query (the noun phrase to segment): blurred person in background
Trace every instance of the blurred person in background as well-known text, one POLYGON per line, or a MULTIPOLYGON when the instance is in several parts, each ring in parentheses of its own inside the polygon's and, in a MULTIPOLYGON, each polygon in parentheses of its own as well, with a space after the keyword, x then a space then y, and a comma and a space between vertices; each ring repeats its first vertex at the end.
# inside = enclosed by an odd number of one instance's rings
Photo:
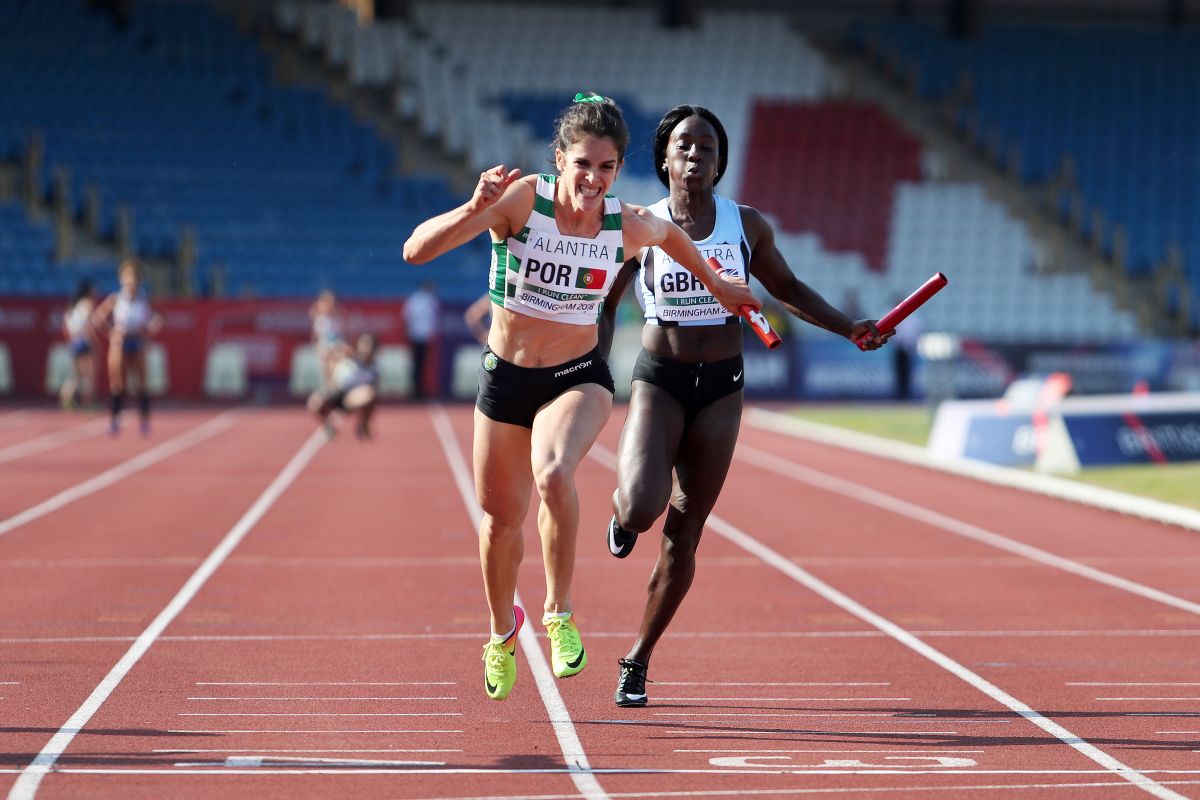
POLYGON ((484 294, 470 304, 464 313, 464 321, 468 329, 481 345, 486 345, 491 322, 491 299, 489 294, 484 294))
POLYGON ((627 253, 658 244, 678 260, 729 308, 760 305, 741 281, 718 278, 686 235, 676 226, 608 194, 622 166, 630 135, 619 105, 606 97, 580 92, 555 122, 554 157, 558 174, 526 175, 499 165, 482 173, 469 202, 419 224, 403 248, 408 263, 425 263, 490 231, 493 257, 489 282, 493 318, 479 368, 479 387, 474 418, 473 461, 477 498, 483 512, 478 540, 492 634, 484 648, 484 688, 489 699, 505 700, 516 681, 516 642, 525 614, 515 603, 517 576, 524 553, 523 524, 534 487, 541 499, 537 517, 546 577, 543 621, 550 641, 552 672, 562 679, 582 672, 588 661, 576 623, 571 593, 579 517, 575 472, 611 413, 614 383, 598 343, 598 317, 603 300, 627 253))
MULTIPOLYGON (((914 375, 918 342, 922 332, 922 327, 919 312, 909 316, 902 325, 897 328, 891 347, 894 382, 894 398, 900 401, 912 400, 912 380, 914 375)), ((893 305, 899 304, 904 298, 898 297, 893 305)))
POLYGON ((152 309, 142 282, 142 274, 140 264, 131 258, 122 262, 118 270, 120 289, 104 299, 93 312, 92 323, 98 331, 108 331, 108 373, 111 402, 110 434, 119 434, 119 420, 127 390, 134 385, 138 393, 141 433, 149 436, 151 404, 146 381, 146 352, 150 339, 158 333, 163 323, 162 316, 152 309))
POLYGON ((93 356, 96 344, 92 320, 92 315, 95 308, 95 292, 91 280, 82 279, 62 317, 62 330, 68 346, 73 369, 60 388, 60 401, 63 409, 70 410, 81 404, 91 405, 94 399, 95 366, 93 356))
POLYGON ((333 357, 335 363, 332 372, 331 385, 315 392, 309 397, 308 407, 321 420, 327 436, 332 438, 337 431, 331 414, 336 411, 357 417, 356 435, 360 440, 367 441, 372 437, 371 420, 377 404, 379 375, 375 362, 378 345, 377 337, 365 332, 357 338, 353 349, 344 344, 339 347, 333 357))
POLYGON ((309 309, 313 346, 320 366, 323 388, 331 388, 333 368, 347 346, 344 336, 344 320, 333 291, 326 289, 321 292, 309 309))
POLYGON ((436 295, 436 287, 433 281, 429 280, 423 282, 418 290, 412 294, 404 304, 403 313, 408 341, 412 352, 411 372, 414 397, 418 400, 425 400, 424 378, 430 342, 434 339, 439 329, 440 313, 440 303, 436 295))
MULTIPOLYGON (((638 539, 666 511, 661 549, 651 577, 638 638, 620 664, 614 700, 618 706, 646 706, 646 676, 651 654, 692 584, 702 529, 723 487, 739 432, 744 390, 743 335, 739 317, 717 303, 662 249, 650 245, 622 268, 603 310, 602 330, 612 331, 615 306, 632 278, 644 311, 643 348, 634 366, 629 409, 617 453, 617 487, 612 499, 614 514, 607 528, 608 550, 619 559, 628 556, 638 539)), ((851 340, 866 336, 868 349, 878 349, 886 340, 869 320, 853 320, 796 277, 776 246, 773 227, 759 211, 716 194, 715 186, 726 170, 728 138, 718 118, 706 108, 684 104, 669 110, 659 123, 652 147, 657 175, 670 193, 647 210, 681 227, 705 256, 714 256, 731 275, 749 281, 752 276, 794 316, 851 340)))

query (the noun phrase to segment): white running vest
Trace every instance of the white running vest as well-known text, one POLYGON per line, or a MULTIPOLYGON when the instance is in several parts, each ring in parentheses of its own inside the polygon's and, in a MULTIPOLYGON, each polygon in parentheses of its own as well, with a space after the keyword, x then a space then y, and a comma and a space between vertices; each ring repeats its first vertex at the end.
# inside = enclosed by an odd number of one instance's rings
MULTIPOLYGON (((638 281, 639 297, 647 324, 691 326, 734 324, 739 321, 738 317, 730 315, 726 310, 693 274, 656 246, 642 260, 638 281), (649 273, 647 260, 652 260, 653 275, 649 273)), ((713 231, 705 239, 693 242, 704 257, 715 257, 730 274, 748 282, 749 245, 746 241, 738 205, 729 199, 715 194, 716 219, 713 231)), ((667 197, 648 207, 655 216, 671 221, 667 197)))
POLYGON ((145 332, 149 324, 152 314, 145 292, 140 289, 133 299, 128 298, 124 291, 119 292, 112 311, 114 323, 130 335, 139 335, 145 332))
POLYGON ((493 241, 489 288, 492 302, 508 310, 528 316, 576 325, 594 325, 598 320, 604 298, 624 260, 620 201, 611 194, 605 195, 602 228, 595 238, 583 238, 559 234, 554 214, 554 204, 557 176, 542 174, 537 179, 534 205, 525 227, 517 234, 502 241, 493 241))

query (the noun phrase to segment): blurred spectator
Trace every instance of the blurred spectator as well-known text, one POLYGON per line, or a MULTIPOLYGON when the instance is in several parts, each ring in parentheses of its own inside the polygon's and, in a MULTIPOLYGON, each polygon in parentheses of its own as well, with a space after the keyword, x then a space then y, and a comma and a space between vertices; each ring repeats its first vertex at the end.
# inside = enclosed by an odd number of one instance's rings
POLYGON ((103 300, 93 312, 92 323, 99 331, 107 328, 109 335, 108 357, 109 387, 111 399, 110 435, 119 434, 119 421, 127 389, 136 386, 141 418, 141 434, 149 436, 151 407, 146 378, 146 354, 150 339, 158 333, 163 323, 163 317, 151 307, 142 282, 142 268, 136 260, 127 258, 118 269, 120 289, 103 300))
POLYGON ((312 325, 312 340, 321 369, 323 389, 332 387, 332 372, 335 365, 341 357, 346 345, 344 337, 344 322, 333 291, 323 290, 308 311, 312 325))
POLYGON ((93 355, 96 343, 91 318, 95 305, 95 293, 91 280, 83 279, 79 283, 70 303, 63 316, 62 323, 63 334, 67 340, 72 363, 72 371, 60 388, 60 400, 64 409, 70 410, 81 404, 91 405, 94 398, 94 362, 93 355))
POLYGON ((403 312, 408 341, 412 351, 412 383, 415 398, 422 401, 425 397, 423 377, 424 378, 429 344, 437 332, 440 314, 440 304, 436 296, 434 283, 427 280, 421 284, 420 288, 410 296, 404 306, 403 312))
MULTIPOLYGON (((917 351, 917 344, 922 332, 922 326, 919 314, 913 314, 896 327, 896 332, 890 343, 891 345, 894 375, 895 399, 903 401, 911 400, 911 386, 914 369, 914 357, 917 351)), ((896 303, 899 303, 902 298, 897 298, 896 303)))
POLYGON ((464 321, 470 331, 480 344, 486 344, 491 322, 491 304, 490 293, 481 296, 471 303, 464 313, 464 321))
POLYGON ((331 415, 336 410, 349 415, 358 415, 356 434, 360 440, 369 440, 371 436, 370 422, 377 403, 378 370, 374 362, 378 346, 377 338, 371 334, 364 333, 357 338, 353 351, 343 342, 334 355, 334 365, 331 385, 313 393, 308 400, 309 409, 321 419, 328 437, 332 437, 336 431, 331 415))

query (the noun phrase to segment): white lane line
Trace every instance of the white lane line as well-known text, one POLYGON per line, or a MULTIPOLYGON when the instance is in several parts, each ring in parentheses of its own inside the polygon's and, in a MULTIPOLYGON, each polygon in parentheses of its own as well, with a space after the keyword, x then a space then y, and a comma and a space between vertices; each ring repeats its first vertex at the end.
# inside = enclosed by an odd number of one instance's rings
POLYGON ((1193 702, 1200 701, 1200 697, 1096 697, 1095 699, 1099 701, 1188 701, 1193 702))
POLYGON ((233 682, 199 681, 194 684, 200 686, 353 686, 357 687, 376 686, 451 686, 456 685, 455 681, 419 681, 385 682, 332 681, 324 682, 255 682, 249 681, 233 682))
MULTIPOLYGON (((1082 755, 1148 793, 1163 800, 1187 800, 1183 796, 1156 782, 1060 725, 907 631, 826 583, 717 515, 709 516, 708 526, 727 540, 756 556, 810 590, 871 626, 883 631, 898 642, 960 679, 1074 749, 1082 755)), ((747 446, 746 451, 761 454, 762 460, 752 462, 766 470, 765 464, 772 463, 787 471, 799 471, 812 480, 821 479, 821 483, 829 485, 825 476, 812 470, 801 470, 800 466, 747 446)), ((924 518, 934 512, 874 491, 880 503, 886 500, 924 518)), ((847 482, 836 480, 837 492, 861 497, 864 490, 847 482)), ((1023 550, 1025 546, 978 529, 982 533, 1023 550)), ((603 447, 604 456, 615 468, 615 454, 603 447)), ((1075 567, 1079 565, 1046 553, 1047 557, 1075 567)), ((949 521, 948 517, 934 514, 932 518, 949 521)))
MULTIPOLYGON (((587 800, 608 800, 609 796, 591 772, 591 767, 577 732, 555 683, 547 661, 531 625, 525 625, 518 636, 524 657, 533 675, 575 787, 587 800)), ((432 421, 463 502, 476 529, 481 522, 482 511, 476 499, 470 472, 467 468, 453 430, 444 409, 438 404, 429 408, 432 421)), ((516 602, 523 605, 518 594, 516 602)))
MULTIPOLYGON (((61 768, 54 771, 61 774, 186 776, 283 775, 536 775, 572 774, 568 768, 513 769, 497 768, 292 768, 222 768, 220 761, 203 768, 61 768)), ((888 768, 851 769, 841 768, 771 769, 759 768, 674 769, 646 768, 595 769, 589 775, 679 775, 692 774, 715 775, 807 775, 830 776, 868 775, 1080 775, 1109 775, 1104 770, 992 770, 888 768)), ((868 791, 918 791, 914 786, 866 789, 860 787, 839 789, 738 790, 701 792, 682 792, 620 793, 615 797, 730 796, 766 795, 785 793, 860 793, 868 791)), ((512 795, 509 800, 537 800, 548 797, 578 800, 579 794, 548 796, 512 795)), ((1008 790, 1019 787, 1006 784, 987 787, 972 785, 953 789, 959 792, 968 789, 1008 790)), ((1200 770, 1148 770, 1157 775, 1197 775, 1200 770)), ((1163 784, 1186 786, 1200 785, 1200 780, 1164 780, 1163 784)), ((1127 789, 1129 784, 1115 780, 1106 783, 1083 784, 1127 789)), ((493 794, 470 800, 502 800, 501 796, 493 794)), ((0 774, 15 774, 18 769, 0 767, 0 774)), ((444 795, 430 800, 448 800, 444 795)))
POLYGON ((890 686, 891 682, 719 682, 653 681, 658 686, 727 686, 748 687, 752 686, 773 687, 791 686, 796 687, 814 687, 818 686, 839 687, 855 687, 890 686))
POLYGON ((210 766, 240 768, 275 767, 343 767, 347 768, 428 767, 445 767, 445 761, 390 760, 313 757, 309 758, 270 756, 230 756, 220 762, 176 762, 175 767, 197 767, 210 766))
POLYGON ((1130 687, 1134 686, 1143 687, 1186 686, 1200 686, 1200 682, 1066 682, 1065 685, 1072 686, 1109 686, 1130 687))
POLYGON ((675 753, 793 753, 816 754, 898 754, 913 753, 917 754, 932 753, 971 753, 975 754, 988 752, 983 750, 927 748, 910 750, 900 749, 772 749, 743 749, 730 748, 726 749, 674 749, 675 753))
POLYGON ((462 716, 462 712, 350 712, 346 713, 330 712, 236 712, 232 713, 220 712, 179 712, 176 716, 187 717, 429 717, 462 716))
MULTIPOLYGON (((895 730, 856 730, 854 731, 838 731, 838 735, 850 737, 873 736, 901 736, 914 737, 960 735, 958 731, 948 730, 921 730, 917 731, 895 730)), ((766 730, 745 732, 741 729, 723 729, 731 733, 735 733, 741 738, 744 733, 745 738, 755 739, 759 734, 769 741, 778 740, 781 734, 780 730, 766 730)), ((702 731, 682 729, 680 730, 667 730, 666 734, 701 739, 712 738, 713 730, 702 730, 702 731)), ((815 731, 821 734, 825 731, 815 731)))
POLYGON ((0 448, 0 464, 5 463, 52 449, 75 441, 79 441, 101 433, 107 428, 107 423, 103 420, 95 420, 41 436, 34 439, 0 448))
POLYGON ((460 753, 465 751, 460 749, 440 748, 410 749, 396 748, 368 749, 364 748, 358 749, 338 748, 340 749, 320 748, 266 749, 260 748, 221 748, 219 749, 156 749, 149 751, 154 753, 177 754, 200 753, 345 753, 460 753))
POLYGON ((271 729, 267 730, 245 729, 171 729, 166 732, 173 734, 240 734, 244 733, 255 734, 287 734, 318 735, 333 734, 337 735, 348 734, 366 734, 370 735, 387 734, 464 734, 465 730, 425 729, 356 729, 352 730, 340 729, 271 729))
POLYGON ((49 514, 75 501, 97 492, 174 455, 229 428, 233 423, 236 412, 228 411, 198 426, 93 477, 60 492, 48 499, 20 513, 0 522, 0 536, 13 530, 49 514))
MULTIPOLYGON (((22 769, 8 796, 9 800, 30 800, 35 796, 42 779, 51 770, 73 740, 170 623, 177 617, 229 555, 282 495, 317 453, 327 439, 319 428, 312 433, 284 468, 232 528, 167 605, 143 632, 78 709, 41 750, 31 763, 22 769)), ((226 420, 224 414, 216 420, 226 420)))
POLYGON ((769 472, 878 508, 986 545, 1017 554, 1028 559, 1140 597, 1200 616, 1200 604, 1054 554, 883 492, 868 488, 789 461, 752 446, 739 444, 734 458, 769 472))
POLYGON ((912 698, 902 697, 726 697, 701 697, 659 696, 655 694, 655 700, 670 701, 706 701, 755 702, 911 702, 912 698))
POLYGON ((325 696, 307 697, 279 697, 254 696, 250 697, 187 697, 188 701, 339 701, 454 701, 459 699, 454 696, 402 696, 380 697, 361 696, 357 697, 325 696))
POLYGON ((1193 731, 1157 731, 1156 734, 1173 735, 1200 735, 1200 730, 1193 731))
MULTIPOLYGON (((223 642, 328 641, 415 641, 474 640, 480 638, 478 633, 382 633, 378 634, 210 635, 165 635, 159 637, 159 642, 223 642)), ((1016 631, 1011 630, 975 631, 913 630, 909 632, 923 639, 948 638, 1091 638, 1099 637, 1120 638, 1124 637, 1145 638, 1149 637, 1184 638, 1200 637, 1200 630, 1082 630, 1016 631)), ((681 632, 671 635, 676 639, 784 639, 872 639, 887 638, 887 634, 877 630, 855 631, 791 631, 749 632, 739 631, 681 632)), ((85 644, 101 642, 128 642, 136 640, 134 636, 51 636, 47 637, 14 637, 0 638, 0 644, 85 644)), ((635 635, 634 631, 618 632, 588 631, 590 639, 611 638, 626 640, 635 635)), ((744 683, 723 685, 763 686, 786 685, 825 685, 798 683, 744 683)), ((210 685, 299 685, 303 684, 232 683, 210 685)), ((396 685, 455 685, 452 681, 444 684, 411 682, 396 685)), ((341 684, 306 684, 311 685, 390 685, 394 684, 345 683, 341 684)), ((662 685, 713 685, 709 683, 667 683, 662 685)), ((848 683, 827 685, 857 685, 848 683)))
MULTIPOLYGON (((868 713, 856 713, 850 712, 825 714, 802 712, 662 712, 654 712, 655 716, 678 717, 728 717, 751 718, 797 718, 820 717, 867 717, 874 718, 878 721, 884 721, 878 717, 886 715, 875 715, 868 713)), ((896 721, 912 724, 914 720, 903 718, 896 718, 896 721)))

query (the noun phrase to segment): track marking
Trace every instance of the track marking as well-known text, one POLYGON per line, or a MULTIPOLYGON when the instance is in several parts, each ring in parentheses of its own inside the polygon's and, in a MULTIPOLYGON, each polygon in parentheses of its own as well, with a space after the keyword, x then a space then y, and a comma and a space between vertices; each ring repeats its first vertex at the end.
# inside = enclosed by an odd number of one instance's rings
POLYGON ((310 748, 300 749, 227 748, 219 749, 155 749, 149 752, 169 754, 208 753, 238 753, 242 752, 251 753, 460 753, 465 751, 458 749, 407 749, 395 748, 373 749, 314 749, 310 748))
MULTIPOLYGON (((210 635, 166 635, 158 637, 160 642, 212 642, 337 641, 426 641, 478 639, 478 634, 462 633, 382 633, 378 634, 210 635)), ((947 638, 1049 638, 1138 637, 1185 638, 1200 637, 1200 630, 1080 630, 1024 631, 1002 630, 980 631, 912 630, 912 634, 924 639, 947 638)), ((671 638, 728 639, 751 639, 772 638, 821 639, 886 638, 887 634, 877 630, 854 631, 785 631, 763 632, 723 631, 673 633, 671 638)), ((101 642, 128 642, 136 640, 134 636, 51 636, 47 637, 14 637, 0 638, 0 644, 87 644, 101 642)), ((589 638, 630 638, 635 632, 588 632, 589 638)), ((206 684, 211 685, 301 685, 301 684, 206 684)), ((456 685, 452 682, 445 684, 404 683, 399 685, 456 685)), ((793 684, 755 683, 742 685, 811 685, 793 684)), ((368 686, 373 684, 326 684, 329 685, 351 685, 368 686)), ((664 682, 663 685, 685 685, 689 684, 664 682)))
MULTIPOLYGON (((826 583, 717 515, 711 514, 707 526, 732 543, 756 556, 810 590, 871 626, 884 632, 901 644, 937 665, 1074 749, 1082 755, 1148 793, 1163 800, 1187 800, 1183 796, 1156 782, 1053 721, 909 632, 826 583)), ((752 447, 745 447, 745 451, 759 453, 763 458, 752 463, 766 470, 765 463, 776 463, 786 470, 804 474, 811 473, 810 480, 837 487, 837 492, 851 496, 871 496, 880 502, 919 514, 920 519, 931 518, 965 524, 898 499, 805 469, 752 447)), ((979 529, 973 529, 980 533, 1014 547, 1019 552, 1043 553, 979 529)), ((1104 576, 1112 577, 1045 552, 1046 558, 1104 576)), ((592 453, 601 453, 615 469, 615 453, 602 446, 593 446, 592 453)), ((1200 610, 1200 606, 1141 586, 1155 595, 1192 606, 1200 610)), ((1140 586, 1114 577, 1119 583, 1140 586)))
POLYGON ((465 730, 450 730, 394 729, 362 729, 356 730, 334 729, 307 729, 303 730, 289 729, 256 730, 238 729, 173 729, 166 731, 171 734, 239 734, 243 733, 258 734, 338 734, 437 734, 464 734, 465 730))
POLYGON ((848 687, 891 686, 891 682, 719 682, 655 681, 656 686, 735 686, 741 687, 758 686, 767 687, 798 686, 811 687, 815 686, 848 687))
POLYGON ((454 696, 425 696, 361 697, 342 697, 338 696, 320 697, 263 697, 187 697, 187 701, 236 701, 240 702, 257 701, 455 701, 460 699, 454 696))
POLYGON ((681 753, 794 753, 817 754, 885 754, 914 753, 918 754, 929 753, 966 753, 979 754, 986 753, 986 750, 944 749, 931 749, 909 750, 893 749, 879 750, 857 749, 676 749, 672 752, 681 753))
MULTIPOLYGON (((77 710, 41 750, 29 765, 22 769, 8 796, 9 800, 32 800, 45 774, 50 772, 72 741, 160 635, 196 595, 232 551, 284 493, 325 443, 324 433, 319 429, 311 434, 292 458, 247 511, 235 524, 179 591, 144 631, 77 710)), ((227 413, 201 427, 223 428, 228 426, 227 413)), ((169 442, 148 452, 161 451, 169 442)), ((170 441, 181 441, 182 437, 170 441)))
POLYGON ((718 701, 741 702, 911 702, 913 698, 903 697, 727 697, 694 697, 666 696, 660 697, 656 695, 654 700, 673 701, 695 701, 699 702, 718 701))
POLYGON ((456 681, 414 681, 392 682, 368 682, 346 681, 312 682, 213 682, 199 681, 194 684, 200 686, 354 686, 358 687, 373 686, 451 686, 456 685, 456 681))
POLYGON ((0 535, 4 535, 26 524, 49 514, 75 501, 97 492, 174 455, 227 429, 232 425, 236 412, 228 411, 200 425, 95 476, 60 492, 48 499, 7 519, 0 522, 0 535))
POLYGON ((221 762, 177 762, 174 766, 181 767, 214 766, 240 768, 277 767, 344 767, 348 768, 413 767, 445 767, 447 762, 441 761, 390 760, 322 758, 318 757, 308 758, 269 756, 229 756, 221 762))
POLYGON ((1200 616, 1200 604, 1062 557, 889 494, 862 486, 800 465, 749 445, 739 444, 734 458, 769 472, 926 524, 980 543, 1020 555, 1030 560, 1175 608, 1200 616))
MULTIPOLYGON (((591 767, 576 730, 557 688, 543 652, 530 624, 523 627, 518 637, 526 661, 534 678, 574 784, 580 793, 590 800, 606 800, 609 796, 591 772, 591 767)), ((463 502, 474 525, 477 530, 483 515, 475 496, 471 475, 467 468, 446 413, 440 405, 430 407, 430 416, 463 502)), ((518 594, 516 602, 523 605, 518 594)))
POLYGON ((1200 682, 1064 682, 1068 686, 1119 686, 1124 687, 1135 686, 1150 687, 1173 686, 1200 686, 1200 682))
POLYGON ((43 435, 31 440, 8 446, 0 449, 0 464, 5 463, 52 449, 75 441, 79 441, 102 433, 107 428, 107 423, 103 420, 95 420, 43 435))
POLYGON ((1102 701, 1189 701, 1193 702, 1200 701, 1200 697, 1096 697, 1095 700, 1102 701))
POLYGON ((348 712, 344 713, 334 712, 234 712, 230 713, 222 712, 179 712, 176 716, 187 717, 424 717, 447 716, 463 716, 463 712, 348 712))

